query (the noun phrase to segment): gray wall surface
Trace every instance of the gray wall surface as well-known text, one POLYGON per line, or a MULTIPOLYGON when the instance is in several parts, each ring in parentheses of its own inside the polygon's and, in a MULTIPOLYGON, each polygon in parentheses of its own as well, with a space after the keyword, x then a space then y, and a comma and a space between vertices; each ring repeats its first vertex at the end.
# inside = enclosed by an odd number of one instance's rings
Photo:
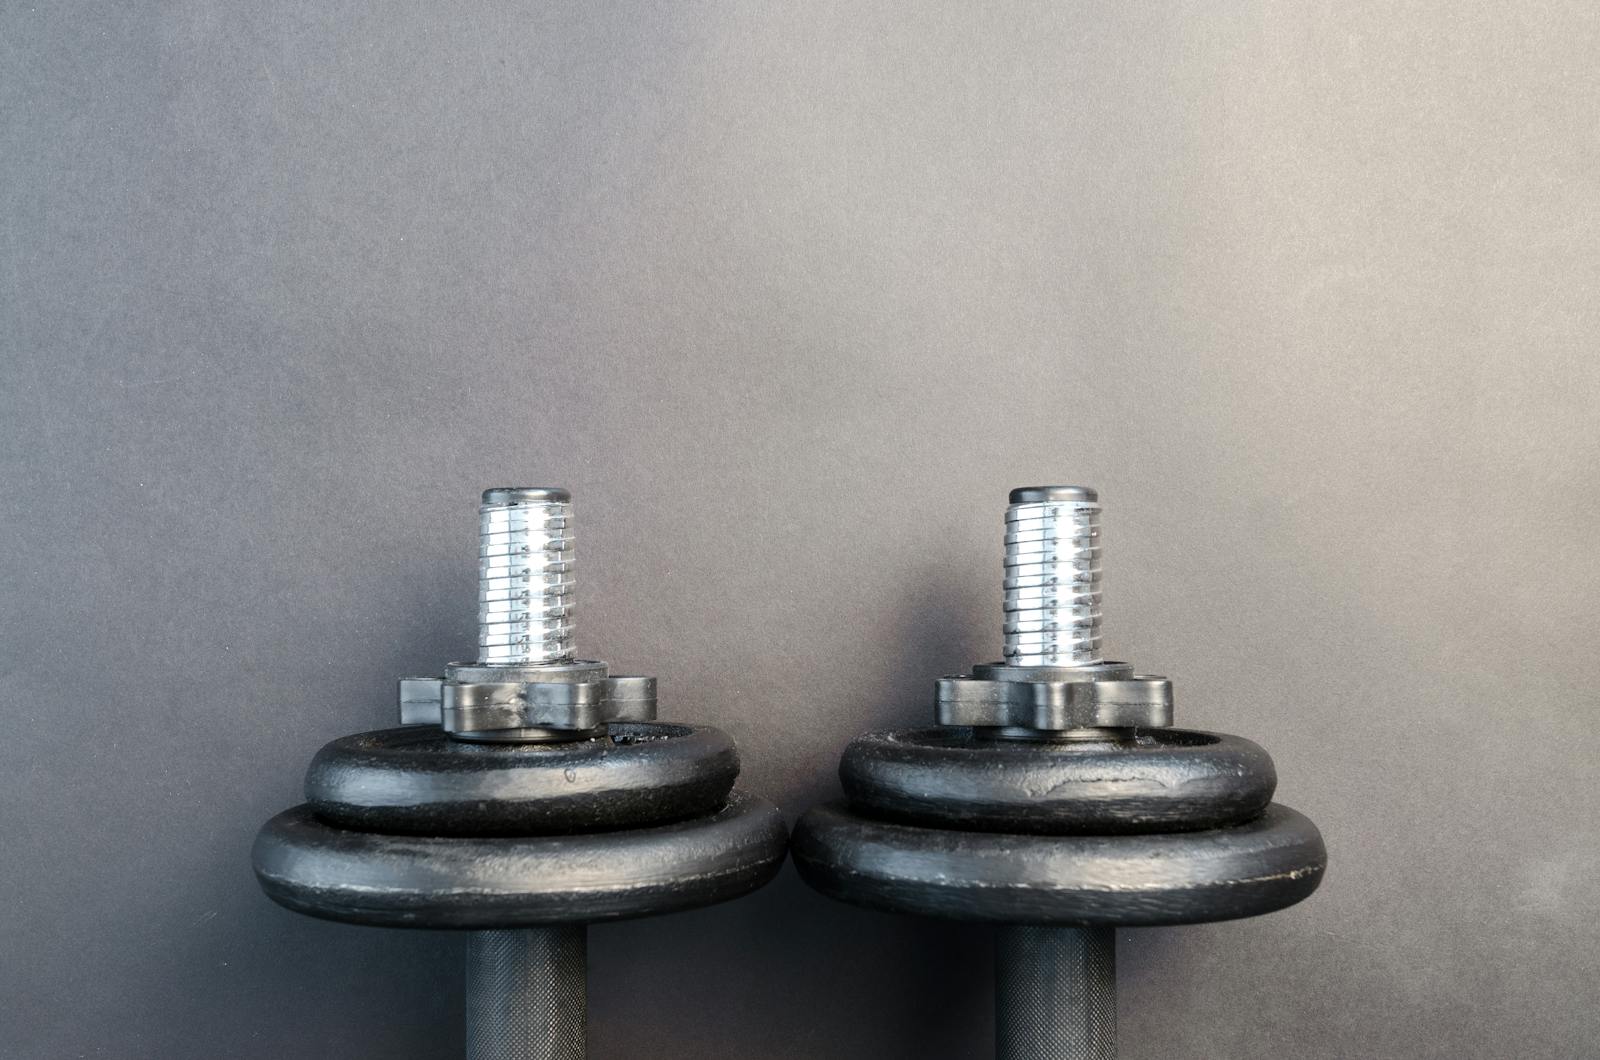
MULTIPOLYGON (((998 654, 1001 516, 1008 487, 1045 480, 1096 484, 1105 500, 1107 647, 1177 682, 1179 722, 1253 737, 1277 759, 1281 798, 1321 824, 1332 858, 1325 886, 1306 904, 1257 921, 1121 934, 1121 1018, 1125 1058, 1575 1057, 1600 1055, 1600 750, 1594 620, 1600 601, 1600 16, 1591 2, 1351 5, 224 3, 0 6, 0 628, 8 723, 0 748, 0 1057, 438 1057, 460 1048, 460 937, 333 926, 286 913, 258 893, 247 859, 255 828, 296 799, 309 756, 332 736, 392 723, 394 678, 474 651, 475 495, 486 484, 567 484, 578 499, 580 651, 662 678, 665 716, 724 727, 742 746, 745 784, 796 814, 837 791, 836 755, 854 733, 929 719, 933 678, 998 654)), ((593 930, 592 1055, 603 1057, 984 1057, 990 1048, 990 959, 983 931, 858 911, 814 896, 789 870, 763 893, 709 910, 593 930)))

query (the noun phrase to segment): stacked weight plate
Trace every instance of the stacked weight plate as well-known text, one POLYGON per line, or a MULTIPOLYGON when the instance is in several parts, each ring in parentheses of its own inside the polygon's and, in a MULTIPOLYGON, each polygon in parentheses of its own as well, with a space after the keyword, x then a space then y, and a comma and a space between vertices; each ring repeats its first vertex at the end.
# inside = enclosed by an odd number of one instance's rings
POLYGON ((254 844, 254 868, 267 895, 296 912, 349 923, 395 927, 472 929, 467 981, 467 1056, 480 1060, 582 1057, 584 1052, 585 924, 684 910, 735 898, 767 883, 781 867, 787 837, 784 822, 771 802, 732 790, 740 763, 731 740, 716 729, 654 722, 613 723, 599 736, 556 743, 477 743, 451 739, 436 725, 411 726, 347 736, 323 747, 307 772, 306 802, 267 821, 254 844))
POLYGON ((1327 857, 1318 830, 1303 814, 1270 802, 1276 780, 1272 760, 1258 745, 1236 737, 1162 728, 1076 733, 1089 738, 998 738, 992 729, 944 726, 916 730, 869 733, 851 742, 839 768, 847 799, 813 808, 800 819, 791 848, 802 878, 825 895, 873 909, 1003 925, 997 937, 997 1056, 1007 1060, 1115 1057, 1114 926, 1184 924, 1253 916, 1293 905, 1317 889, 1327 857))

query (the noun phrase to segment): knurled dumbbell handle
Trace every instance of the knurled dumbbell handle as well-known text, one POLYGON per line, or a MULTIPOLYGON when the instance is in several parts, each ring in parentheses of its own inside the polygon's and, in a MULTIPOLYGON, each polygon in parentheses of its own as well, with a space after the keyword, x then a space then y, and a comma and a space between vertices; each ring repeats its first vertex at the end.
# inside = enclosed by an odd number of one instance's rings
POLYGON ((996 1060, 1116 1060, 1116 990, 1114 929, 1098 927, 1054 927, 1018 925, 996 929, 996 1060))
POLYGON ((466 1060, 583 1060, 585 1053, 586 1007, 586 927, 578 925, 473 932, 469 942, 466 973, 466 1060))

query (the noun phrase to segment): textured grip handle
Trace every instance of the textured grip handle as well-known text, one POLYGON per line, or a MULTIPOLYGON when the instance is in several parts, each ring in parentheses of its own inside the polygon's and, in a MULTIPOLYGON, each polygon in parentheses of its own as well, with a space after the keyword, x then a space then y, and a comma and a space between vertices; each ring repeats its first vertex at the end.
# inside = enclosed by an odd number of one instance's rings
POLYGON ((1096 927, 1050 927, 1023 925, 998 928, 996 934, 996 1060, 1116 1060, 1115 929, 1096 927))
POLYGON ((586 993, 586 927, 579 925, 527 929, 477 931, 471 935, 468 948, 466 986, 466 1060, 583 1060, 585 1053, 586 993))

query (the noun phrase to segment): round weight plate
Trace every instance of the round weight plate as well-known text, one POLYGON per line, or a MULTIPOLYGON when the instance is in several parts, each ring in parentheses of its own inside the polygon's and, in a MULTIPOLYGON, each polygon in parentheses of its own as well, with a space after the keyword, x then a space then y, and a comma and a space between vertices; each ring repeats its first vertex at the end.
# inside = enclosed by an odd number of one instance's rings
POLYGON ((1238 737, 1175 729, 1141 730, 1134 740, 1123 742, 1030 741, 977 738, 966 728, 931 728, 905 731, 868 733, 851 742, 841 759, 840 776, 853 808, 868 816, 931 826, 972 830, 1054 834, 1119 834, 1210 829, 1257 817, 1270 801, 1277 781, 1271 757, 1255 743, 1238 737))
POLYGON ((1320 883, 1326 861, 1325 847, 1316 826, 1296 811, 1274 803, 1256 820, 1228 828, 1161 835, 1083 836, 1022 835, 934 829, 875 821, 856 816, 840 801, 813 808, 800 819, 791 842, 795 861, 804 880, 829 897, 881 910, 963 920, 1012 923, 1149 925, 1208 922, 1256 915, 1287 907, 1309 896, 1320 883))
POLYGON ((650 828, 597 833, 524 837, 436 837, 387 835, 334 828, 318 819, 308 804, 293 808, 267 821, 256 839, 252 858, 259 883, 270 898, 292 910, 321 918, 377 926, 486 929, 624 919, 697 907, 735 898, 768 883, 781 867, 786 841, 785 822, 771 802, 734 791, 723 808, 712 815, 650 828))
POLYGON ((321 818, 342 827, 393 833, 431 835, 528 835, 641 827, 713 812, 722 805, 738 774, 739 762, 732 739, 714 728, 655 723, 612 723, 607 736, 555 744, 484 744, 453 740, 435 726, 412 726, 358 734, 332 741, 321 749, 309 767, 305 787, 307 800, 321 818))

